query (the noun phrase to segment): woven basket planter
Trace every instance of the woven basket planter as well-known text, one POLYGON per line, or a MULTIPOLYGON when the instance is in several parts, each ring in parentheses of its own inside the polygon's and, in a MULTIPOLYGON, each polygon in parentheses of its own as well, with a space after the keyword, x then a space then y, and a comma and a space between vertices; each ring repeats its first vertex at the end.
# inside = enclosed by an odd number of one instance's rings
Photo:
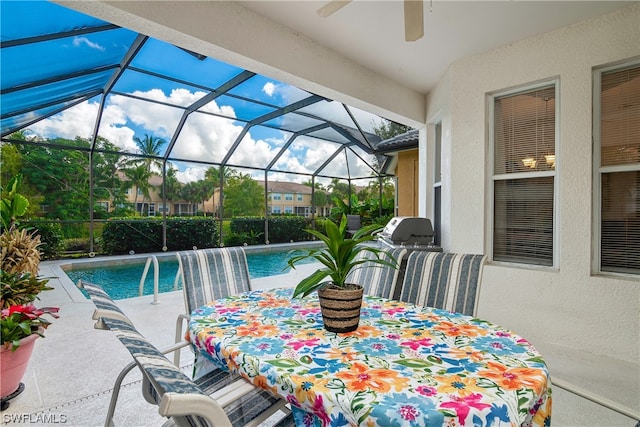
POLYGON ((339 333, 352 332, 358 328, 363 297, 363 287, 358 285, 350 285, 348 289, 334 288, 324 288, 318 291, 319 300, 325 329, 331 332, 339 333))

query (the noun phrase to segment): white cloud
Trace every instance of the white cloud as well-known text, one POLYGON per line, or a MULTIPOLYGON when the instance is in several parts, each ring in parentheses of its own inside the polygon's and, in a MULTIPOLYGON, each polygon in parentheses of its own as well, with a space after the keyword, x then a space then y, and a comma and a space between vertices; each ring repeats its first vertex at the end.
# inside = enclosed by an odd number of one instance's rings
POLYGON ((72 42, 74 47, 78 47, 82 45, 85 45, 93 49, 95 49, 101 51, 105 51, 105 48, 97 43, 91 42, 88 38, 84 37, 75 37, 72 42))
MULTIPOLYGON (((126 152, 137 152, 134 136, 143 137, 145 133, 165 139, 169 142, 183 114, 183 110, 156 103, 140 101, 128 97, 113 95, 108 99, 103 112, 99 134, 126 152)), ((230 118, 195 112, 190 114, 182 129, 171 154, 175 158, 216 163, 223 161, 245 125, 230 118)), ((48 138, 59 137, 73 139, 77 136, 90 139, 94 128, 99 104, 95 102, 84 102, 59 114, 36 123, 28 129, 36 134, 48 138)), ((277 162, 276 169, 307 173, 313 173, 337 149, 337 145, 309 137, 299 137, 277 162)), ((231 164, 264 167, 274 158, 290 134, 283 132, 281 139, 269 136, 264 139, 255 139, 249 131, 243 138, 230 160, 231 164)), ((203 92, 191 92, 185 89, 177 89, 166 95, 160 88, 144 92, 138 91, 135 95, 164 103, 185 106, 192 104, 203 96, 203 92)), ((182 183, 202 179, 209 165, 187 164, 181 162, 180 169, 177 175, 182 183)), ((235 112, 231 106, 220 106, 214 100, 200 110, 235 117, 235 112)), ((331 169, 346 172, 344 156, 338 156, 331 169)), ((308 180, 308 176, 287 174, 288 179, 300 182, 308 180)))
POLYGON ((276 91, 276 86, 275 84, 271 82, 267 82, 263 87, 262 90, 264 93, 271 97, 273 97, 276 91))
POLYGON ((194 166, 190 166, 181 171, 179 169, 176 173, 176 177, 179 182, 186 183, 192 182, 204 179, 205 175, 205 171, 209 168, 209 166, 203 165, 198 165, 194 166))
POLYGON ((98 104, 94 103, 83 102, 56 115, 50 118, 39 121, 29 127, 29 130, 38 135, 47 138, 53 138, 58 137, 70 139, 74 139, 78 136, 82 138, 90 138, 93 133, 98 110, 98 104))

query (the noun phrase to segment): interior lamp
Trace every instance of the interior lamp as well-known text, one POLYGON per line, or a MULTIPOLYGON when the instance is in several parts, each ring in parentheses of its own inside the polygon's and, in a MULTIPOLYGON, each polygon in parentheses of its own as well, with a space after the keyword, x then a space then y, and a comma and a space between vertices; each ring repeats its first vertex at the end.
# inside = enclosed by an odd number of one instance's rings
POLYGON ((528 158, 524 158, 521 160, 524 166, 532 169, 536 168, 537 162, 537 160, 532 157, 526 157, 528 158))
POLYGON ((556 157, 555 154, 546 154, 545 157, 546 162, 551 168, 555 168, 556 161, 556 157))

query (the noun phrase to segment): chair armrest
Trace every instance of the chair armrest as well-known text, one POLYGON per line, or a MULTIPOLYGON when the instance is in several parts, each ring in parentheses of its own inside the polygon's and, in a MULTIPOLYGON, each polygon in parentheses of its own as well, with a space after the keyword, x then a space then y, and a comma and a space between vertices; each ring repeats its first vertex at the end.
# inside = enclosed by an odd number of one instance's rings
POLYGON ((183 340, 182 341, 160 350, 165 355, 169 353, 176 352, 181 349, 190 345, 189 341, 183 340))
POLYGON ((223 427, 232 427, 224 410, 215 400, 208 396, 198 394, 186 393, 176 393, 170 392, 164 394, 160 402, 158 411, 160 415, 168 417, 179 416, 198 416, 204 418, 212 425, 223 427))
MULTIPOLYGON (((190 315, 186 314, 180 314, 177 318, 176 322, 175 343, 179 343, 184 341, 183 338, 182 326, 184 321, 190 321, 190 315)), ((174 364, 179 367, 180 361, 180 352, 176 351, 174 358, 174 364)))

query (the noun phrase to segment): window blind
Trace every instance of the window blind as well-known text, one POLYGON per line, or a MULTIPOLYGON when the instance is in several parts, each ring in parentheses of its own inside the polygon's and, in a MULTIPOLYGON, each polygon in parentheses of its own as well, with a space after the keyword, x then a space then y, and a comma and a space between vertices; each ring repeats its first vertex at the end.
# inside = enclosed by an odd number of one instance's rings
POLYGON ((553 266, 555 169, 556 165, 555 152, 556 142, 555 85, 549 86, 494 99, 493 133, 494 137, 494 175, 493 260, 547 266, 553 266))
POLYGON ((640 274, 640 66, 601 74, 600 113, 600 152, 601 156, 600 181, 601 198, 600 215, 600 270, 604 271, 640 274))
POLYGON ((550 87, 496 99, 494 107, 495 115, 494 125, 495 151, 494 173, 499 174, 538 171, 547 171, 555 169, 555 87, 550 87))

